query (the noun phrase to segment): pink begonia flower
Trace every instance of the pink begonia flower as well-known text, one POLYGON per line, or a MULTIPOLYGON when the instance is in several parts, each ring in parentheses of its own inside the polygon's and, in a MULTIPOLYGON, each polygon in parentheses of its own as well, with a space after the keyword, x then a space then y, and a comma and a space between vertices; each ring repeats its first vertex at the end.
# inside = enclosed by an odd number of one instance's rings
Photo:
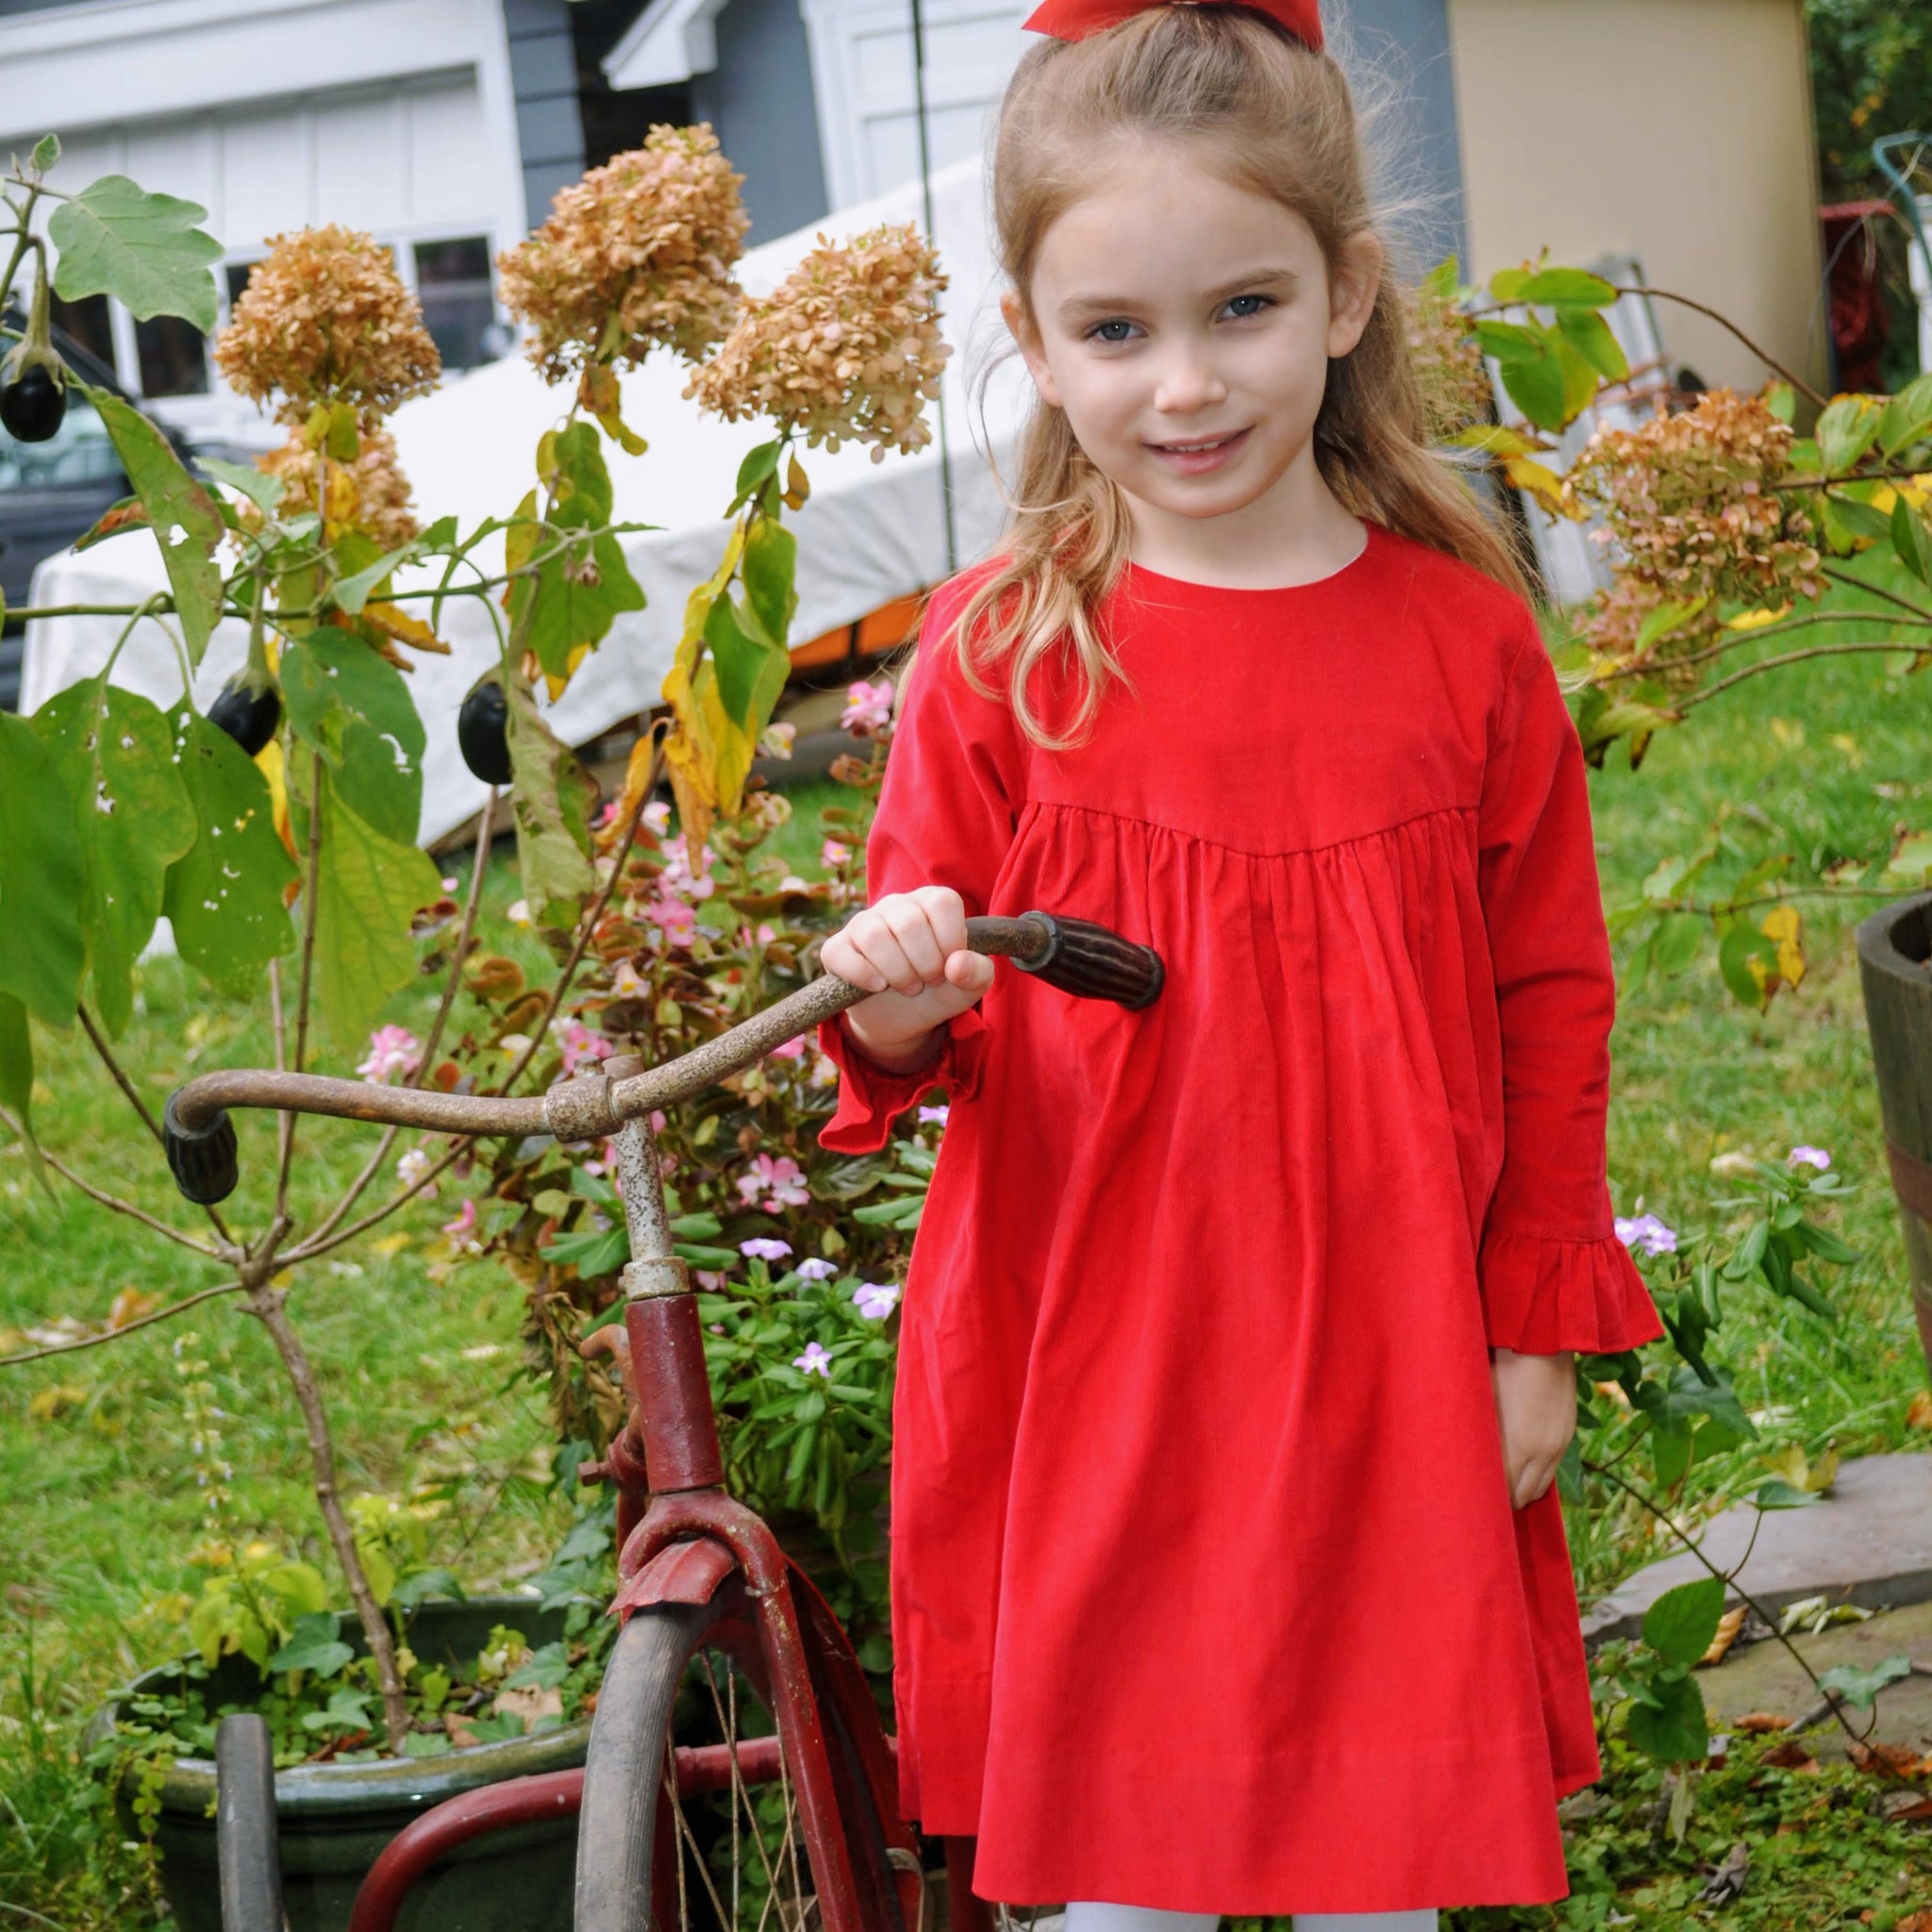
POLYGON ((1647 1257, 1675 1253, 1677 1241, 1676 1233, 1654 1214, 1646 1213, 1633 1218, 1616 1217, 1613 1224, 1616 1237, 1635 1254, 1647 1257))
POLYGON ((721 1291, 726 1285, 726 1274, 722 1271, 694 1270, 694 1277, 700 1286, 710 1291, 721 1291))
POLYGON ((827 868, 835 868, 847 862, 851 857, 851 847, 838 841, 827 838, 823 843, 820 857, 822 865, 827 868))
POLYGON ((799 1058, 804 1053, 806 1043, 801 1035, 771 1050, 771 1057, 788 1060, 799 1058))
POLYGON ((613 974, 612 991, 614 996, 620 998, 637 998, 648 996, 649 986, 638 972, 632 960, 625 958, 620 961, 613 974))
POLYGON ((811 1282, 824 1281, 833 1277, 839 1273, 836 1264, 829 1260, 818 1257, 810 1257, 801 1262, 796 1271, 801 1279, 811 1282))
POLYGON ((792 1359, 792 1366, 807 1374, 816 1374, 829 1381, 831 1374, 831 1357, 827 1350, 817 1341, 808 1343, 803 1354, 792 1359))
POLYGON ((919 1124, 936 1124, 943 1126, 947 1123, 949 1116, 949 1104, 942 1104, 936 1106, 923 1106, 919 1108, 917 1116, 919 1124))
POLYGON ((787 1206, 808 1205, 810 1197, 799 1164, 789 1157, 774 1158, 766 1153, 757 1156, 751 1169, 738 1177, 735 1187, 746 1204, 760 1204, 766 1212, 777 1214, 787 1206))
POLYGON ((842 729, 857 737, 871 737, 886 730, 891 724, 893 686, 889 678, 882 677, 871 683, 860 679, 848 688, 845 708, 840 721, 842 729))
POLYGON ((614 1041, 600 1034, 594 1033, 579 1022, 572 1021, 564 1028, 560 1038, 563 1073, 567 1075, 575 1073, 584 1061, 608 1057, 616 1050, 614 1041))
POLYGON ((771 1261, 782 1259, 792 1253, 791 1244, 779 1239, 759 1237, 744 1240, 739 1244, 741 1253, 750 1258, 771 1261))
POLYGON ((595 829, 606 829, 617 821, 623 802, 621 797, 615 797, 607 803, 598 815, 594 823, 595 829))
POLYGON ((1803 1165, 1808 1165, 1821 1172, 1828 1171, 1832 1164, 1831 1155, 1824 1150, 1807 1144, 1792 1147, 1788 1157, 1788 1165, 1793 1168, 1803 1165))
POLYGON ((441 1225, 441 1231, 456 1245, 459 1246, 473 1240, 476 1232, 478 1222, 475 1201, 466 1197, 457 1216, 441 1225))
POLYGON ((716 891, 716 881, 709 876, 710 868, 715 861, 715 856, 708 844, 700 848, 698 868, 693 872, 689 857, 687 839, 682 835, 665 840, 662 849, 667 862, 658 876, 658 887, 660 895, 703 901, 716 891))
POLYGON ((682 901, 673 898, 660 898, 643 907, 644 917, 657 926, 672 943, 689 944, 695 933, 697 922, 693 909, 682 901))
POLYGON ((367 1058, 355 1069, 367 1082, 386 1083, 395 1073, 407 1076, 414 1073, 421 1063, 422 1050, 420 1042, 405 1026, 391 1024, 379 1027, 369 1038, 367 1058))
POLYGON ((900 1297, 901 1291, 895 1284, 861 1283, 855 1290, 851 1297, 861 1316, 870 1320, 882 1320, 891 1313, 900 1297))

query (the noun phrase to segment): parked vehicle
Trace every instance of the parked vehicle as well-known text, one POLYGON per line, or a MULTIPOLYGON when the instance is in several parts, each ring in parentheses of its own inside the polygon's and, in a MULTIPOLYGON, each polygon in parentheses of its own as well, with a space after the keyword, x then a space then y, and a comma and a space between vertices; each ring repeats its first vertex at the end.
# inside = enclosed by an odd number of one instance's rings
MULTIPOLYGON (((17 708, 25 626, 11 613, 27 606, 33 575, 41 561, 72 544, 112 505, 131 492, 131 487, 99 416, 79 390, 71 390, 61 425, 46 442, 24 443, 0 431, 0 591, 8 612, 0 632, 0 710, 17 708)), ((56 325, 51 332, 54 345, 66 364, 89 385, 118 394, 139 408, 105 363, 56 325)), ((11 308, 0 320, 9 331, 24 328, 24 317, 11 308)), ((192 453, 184 439, 163 425, 164 431, 185 458, 192 453)))

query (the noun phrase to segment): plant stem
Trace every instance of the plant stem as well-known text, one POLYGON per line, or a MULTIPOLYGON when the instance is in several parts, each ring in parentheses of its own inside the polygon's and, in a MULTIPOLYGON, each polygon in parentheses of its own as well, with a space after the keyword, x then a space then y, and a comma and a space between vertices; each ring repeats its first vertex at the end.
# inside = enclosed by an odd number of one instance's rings
MULTIPOLYGON (((419 1088, 431 1071, 433 1058, 454 1000, 473 935, 492 838, 497 791, 493 785, 488 790, 480 819, 471 881, 462 920, 439 1008, 425 1042, 417 1068, 406 1084, 419 1088)), ((396 1139, 400 1129, 389 1127, 363 1168, 336 1207, 307 1239, 309 1243, 326 1239, 366 1190, 396 1139)))
MULTIPOLYGON (((311 758, 308 864, 306 870, 304 921, 296 1016, 296 1032, 292 1070, 298 1074, 304 1070, 311 994, 312 969, 317 925, 317 891, 322 837, 323 760, 318 751, 311 758)), ((274 1214, 277 1221, 285 1217, 294 1138, 292 1115, 283 1114, 288 1128, 283 1142, 275 1190, 274 1214)))
POLYGON ((1740 670, 1679 700, 1677 709, 1685 711, 1704 703, 1724 691, 1750 678, 1808 659, 1837 655, 1858 654, 1891 655, 1913 647, 1893 641, 1863 641, 1816 645, 1761 660, 1740 670))
POLYGON ((1703 315, 1723 326, 1764 365, 1820 408, 1827 407, 1828 399, 1781 364, 1734 323, 1719 311, 1688 296, 1657 288, 1641 286, 1615 286, 1614 292, 1619 295, 1633 295, 1675 303, 1703 315))
POLYGON ((163 1308, 139 1317, 115 1329, 25 1352, 0 1357, 0 1369, 95 1347, 122 1340, 144 1328, 177 1316, 202 1302, 246 1290, 246 1283, 238 1279, 195 1292, 163 1308))
POLYGON ((285 1312, 286 1292, 261 1282, 249 1287, 248 1310, 262 1322, 282 1359, 303 1412, 313 1471, 315 1492, 334 1551, 347 1581, 358 1619, 377 1668, 390 1749, 400 1757, 409 1724, 392 1635, 371 1588, 338 1493, 334 1445, 320 1391, 305 1352, 285 1312))

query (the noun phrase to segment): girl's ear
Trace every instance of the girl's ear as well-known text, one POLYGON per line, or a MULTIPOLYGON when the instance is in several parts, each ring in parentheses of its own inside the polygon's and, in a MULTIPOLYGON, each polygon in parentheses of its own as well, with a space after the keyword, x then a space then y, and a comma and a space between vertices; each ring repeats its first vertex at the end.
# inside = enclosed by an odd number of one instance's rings
POLYGON ((1008 290, 1000 296, 1001 314, 1014 339, 1042 401, 1050 407, 1062 407, 1058 390, 1045 358, 1040 334, 1017 291, 1008 290))
POLYGON ((1379 291, 1386 258, 1382 242, 1374 232, 1366 229, 1345 242, 1330 275, 1330 322, 1326 348, 1331 358, 1346 356, 1357 346, 1369 323, 1379 291))

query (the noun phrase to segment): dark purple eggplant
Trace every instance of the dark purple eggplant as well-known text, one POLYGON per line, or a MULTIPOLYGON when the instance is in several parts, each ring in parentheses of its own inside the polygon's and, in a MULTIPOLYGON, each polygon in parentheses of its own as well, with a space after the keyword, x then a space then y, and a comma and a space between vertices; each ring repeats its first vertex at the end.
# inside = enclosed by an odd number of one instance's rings
POLYGON ((506 786, 512 781, 512 768, 507 740, 508 711, 507 696, 501 684, 494 679, 477 684, 467 695, 460 708, 458 724, 458 745, 465 764, 476 778, 491 786, 506 786))

